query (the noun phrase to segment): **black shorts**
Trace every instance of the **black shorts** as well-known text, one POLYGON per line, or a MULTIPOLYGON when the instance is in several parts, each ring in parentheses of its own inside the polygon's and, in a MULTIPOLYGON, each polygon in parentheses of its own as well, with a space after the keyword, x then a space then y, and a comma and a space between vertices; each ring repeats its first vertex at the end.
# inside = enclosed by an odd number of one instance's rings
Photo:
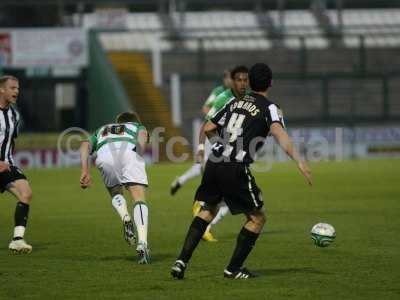
POLYGON ((256 184, 255 180, 250 171, 248 165, 241 163, 236 163, 232 162, 226 163, 214 163, 210 161, 207 161, 201 183, 196 192, 196 200, 205 202, 209 206, 214 206, 223 200, 226 202, 232 214, 247 213, 260 209, 263 205, 262 195, 261 191, 256 184))
POLYGON ((0 191, 2 194, 6 190, 8 185, 12 182, 21 179, 27 179, 26 177, 18 167, 14 166, 10 166, 11 171, 7 171, 3 172, 0 173, 0 191))

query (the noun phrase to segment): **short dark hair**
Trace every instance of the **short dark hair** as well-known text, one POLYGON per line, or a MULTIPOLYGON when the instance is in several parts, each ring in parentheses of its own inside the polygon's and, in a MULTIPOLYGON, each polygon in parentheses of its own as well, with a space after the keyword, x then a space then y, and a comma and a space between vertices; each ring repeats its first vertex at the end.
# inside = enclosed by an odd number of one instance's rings
POLYGON ((231 72, 231 78, 234 79, 236 74, 241 73, 247 73, 245 74, 249 73, 249 69, 245 66, 244 65, 240 65, 235 67, 234 67, 231 72))
POLYGON ((136 112, 132 111, 128 111, 130 112, 125 112, 118 114, 116 118, 116 122, 119 123, 136 122, 141 123, 141 121, 139 116, 136 112))
POLYGON ((9 75, 2 75, 4 76, 0 76, 0 86, 2 86, 9 80, 13 80, 18 82, 19 81, 15 76, 9 75))
POLYGON ((272 80, 272 72, 270 68, 267 64, 261 63, 256 63, 250 68, 249 75, 249 83, 252 90, 257 92, 261 92, 265 91, 271 86, 272 80))

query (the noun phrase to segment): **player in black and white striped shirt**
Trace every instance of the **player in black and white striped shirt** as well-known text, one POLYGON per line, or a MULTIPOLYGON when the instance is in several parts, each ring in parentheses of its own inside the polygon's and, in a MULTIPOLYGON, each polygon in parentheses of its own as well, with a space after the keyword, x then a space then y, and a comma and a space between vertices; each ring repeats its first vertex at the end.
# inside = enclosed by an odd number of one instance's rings
POLYGON ((17 78, 9 75, 0 77, 0 192, 2 193, 6 190, 15 196, 18 201, 15 212, 15 225, 13 238, 9 245, 10 250, 17 253, 30 253, 33 247, 25 242, 24 235, 28 217, 29 209, 32 197, 32 191, 26 177, 17 166, 15 166, 13 158, 14 140, 17 136, 18 132, 18 126, 20 118, 18 112, 12 105, 16 103, 19 92, 19 82, 17 78))

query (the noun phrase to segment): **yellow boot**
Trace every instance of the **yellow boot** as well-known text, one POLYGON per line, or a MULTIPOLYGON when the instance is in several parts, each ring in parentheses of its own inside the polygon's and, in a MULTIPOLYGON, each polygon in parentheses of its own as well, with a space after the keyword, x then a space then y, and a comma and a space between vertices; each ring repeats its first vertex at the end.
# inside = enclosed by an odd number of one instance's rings
POLYGON ((202 237, 203 240, 209 242, 216 242, 219 241, 215 238, 214 237, 211 232, 209 226, 206 231, 204 233, 202 237))
MULTIPOLYGON (((204 233, 202 237, 203 240, 206 241, 211 242, 215 242, 218 240, 214 238, 214 237, 210 231, 210 227, 208 227, 206 231, 204 233)), ((193 217, 196 217, 198 213, 199 213, 201 209, 201 205, 199 201, 195 200, 193 204, 192 209, 193 217)))
POLYGON ((193 204, 192 209, 193 217, 194 217, 200 212, 201 208, 200 202, 196 200, 195 200, 193 204))

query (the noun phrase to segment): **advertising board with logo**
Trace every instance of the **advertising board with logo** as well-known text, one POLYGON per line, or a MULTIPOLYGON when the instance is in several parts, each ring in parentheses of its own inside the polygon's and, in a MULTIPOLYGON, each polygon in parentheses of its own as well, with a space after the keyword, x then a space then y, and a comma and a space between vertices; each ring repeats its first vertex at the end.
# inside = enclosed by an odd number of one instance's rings
POLYGON ((25 68, 30 67, 62 66, 75 67, 85 67, 88 63, 88 53, 87 34, 85 30, 80 28, 61 28, 63 29, 52 28, 42 29, 17 29, 7 30, 0 32, 0 64, 9 67, 25 68))

